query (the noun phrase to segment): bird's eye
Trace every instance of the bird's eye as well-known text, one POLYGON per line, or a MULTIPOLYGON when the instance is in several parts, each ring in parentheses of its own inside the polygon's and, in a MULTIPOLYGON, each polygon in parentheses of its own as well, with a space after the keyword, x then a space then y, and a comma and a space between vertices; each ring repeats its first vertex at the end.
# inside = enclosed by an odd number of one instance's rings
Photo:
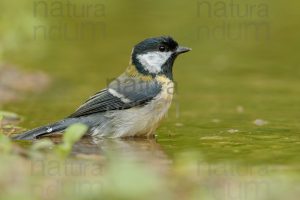
POLYGON ((159 51, 164 52, 166 49, 166 47, 162 45, 160 46, 159 47, 159 51))

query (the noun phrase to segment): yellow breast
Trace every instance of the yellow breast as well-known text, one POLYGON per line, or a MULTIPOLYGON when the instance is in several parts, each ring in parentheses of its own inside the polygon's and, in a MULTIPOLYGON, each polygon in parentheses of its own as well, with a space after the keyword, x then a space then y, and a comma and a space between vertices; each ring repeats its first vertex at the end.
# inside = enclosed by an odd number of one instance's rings
POLYGON ((160 75, 156 77, 156 80, 162 85, 161 98, 162 98, 168 101, 171 101, 173 97, 174 91, 174 82, 168 78, 164 75, 160 75))

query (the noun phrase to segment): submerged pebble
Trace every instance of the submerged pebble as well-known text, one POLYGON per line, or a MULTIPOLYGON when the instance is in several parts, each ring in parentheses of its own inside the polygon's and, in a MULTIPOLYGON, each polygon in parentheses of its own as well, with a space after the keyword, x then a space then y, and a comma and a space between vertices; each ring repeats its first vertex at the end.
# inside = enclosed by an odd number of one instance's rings
POLYGON ((239 105, 239 107, 238 105, 236 109, 238 113, 243 113, 244 111, 244 107, 239 105))
POLYGON ((221 120, 219 119, 212 119, 212 122, 215 123, 220 123, 221 120))
POLYGON ((42 72, 26 72, 14 66, 1 64, 0 67, 0 104, 3 103, 10 102, 18 100, 27 92, 38 92, 42 91, 47 88, 50 84, 50 79, 48 75, 42 72))
POLYGON ((262 119, 257 119, 253 121, 254 124, 258 126, 262 126, 268 124, 268 121, 266 121, 262 119))

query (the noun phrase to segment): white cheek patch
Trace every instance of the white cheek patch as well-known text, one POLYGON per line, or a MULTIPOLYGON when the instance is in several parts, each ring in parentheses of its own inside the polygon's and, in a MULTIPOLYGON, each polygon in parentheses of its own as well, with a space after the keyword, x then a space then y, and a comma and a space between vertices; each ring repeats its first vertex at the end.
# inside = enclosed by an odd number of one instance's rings
POLYGON ((154 52, 150 52, 145 54, 141 54, 137 56, 138 59, 140 63, 144 66, 145 70, 146 70, 151 73, 157 73, 161 71, 161 68, 164 63, 168 60, 172 53, 173 52, 162 52, 156 51, 154 52))

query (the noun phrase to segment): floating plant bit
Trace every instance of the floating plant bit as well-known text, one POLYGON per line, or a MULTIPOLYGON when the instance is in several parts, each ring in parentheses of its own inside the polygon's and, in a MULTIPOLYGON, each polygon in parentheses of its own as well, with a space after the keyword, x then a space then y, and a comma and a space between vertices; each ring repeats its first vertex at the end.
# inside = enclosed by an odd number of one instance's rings
POLYGON ((262 119, 257 119, 253 121, 254 124, 258 126, 262 126, 268 124, 268 121, 266 121, 262 119))

